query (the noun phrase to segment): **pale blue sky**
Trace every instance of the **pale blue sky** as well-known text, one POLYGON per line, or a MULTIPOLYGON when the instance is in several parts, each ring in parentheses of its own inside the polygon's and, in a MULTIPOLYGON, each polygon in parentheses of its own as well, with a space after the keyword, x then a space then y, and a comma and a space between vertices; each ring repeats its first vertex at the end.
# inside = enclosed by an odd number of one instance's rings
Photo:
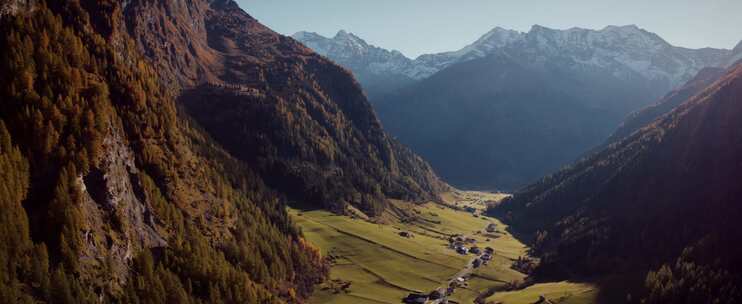
POLYGON ((674 45, 695 48, 705 47, 732 48, 742 39, 742 0, 528 0, 508 1, 494 0, 237 0, 241 7, 264 24, 280 33, 289 35, 301 30, 316 32, 326 36, 332 36, 341 28, 356 34, 372 44, 390 49, 396 49, 413 58, 424 53, 456 50, 472 42, 495 26, 527 32, 533 24, 562 29, 576 27, 600 29, 608 25, 620 25, 635 24, 645 29, 658 34, 674 45))

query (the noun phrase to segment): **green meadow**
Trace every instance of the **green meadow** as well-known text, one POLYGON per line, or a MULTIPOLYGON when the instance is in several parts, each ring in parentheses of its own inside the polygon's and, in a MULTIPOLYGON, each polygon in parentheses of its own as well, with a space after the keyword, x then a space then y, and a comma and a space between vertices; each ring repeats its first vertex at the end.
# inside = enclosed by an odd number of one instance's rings
MULTIPOLYGON (((306 238, 320 249, 323 255, 331 257, 333 261, 329 281, 317 288, 309 303, 399 303, 403 297, 412 292, 427 292, 444 285, 466 266, 472 255, 460 255, 448 247, 448 238, 452 235, 460 234, 476 239, 479 247, 491 247, 495 249, 492 261, 486 266, 480 267, 473 272, 467 287, 457 289, 449 299, 461 303, 472 303, 481 294, 492 288, 502 288, 506 283, 524 279, 525 275, 509 268, 513 260, 525 255, 528 248, 507 232, 507 227, 497 219, 479 216, 438 204, 430 203, 418 205, 402 202, 391 202, 395 211, 371 222, 360 217, 342 216, 321 210, 303 211, 290 208, 289 213, 302 230, 306 238), (485 229, 491 222, 498 226, 494 233, 487 233, 485 229), (401 232, 408 232, 413 237, 402 237, 401 232)), ((571 285, 562 285, 546 286, 535 285, 536 289, 497 294, 487 300, 506 303, 534 303, 540 292, 562 296, 582 295, 571 285), (549 287, 556 289, 570 287, 566 293, 549 292, 549 287)), ((465 192, 468 198, 475 197, 476 192, 465 192)))
POLYGON ((568 282, 557 282, 551 283, 536 284, 528 287, 522 290, 510 292, 500 292, 486 299, 488 303, 519 304, 531 304, 542 295, 548 299, 551 303, 574 304, 584 304, 595 303, 598 290, 593 286, 588 284, 568 282))

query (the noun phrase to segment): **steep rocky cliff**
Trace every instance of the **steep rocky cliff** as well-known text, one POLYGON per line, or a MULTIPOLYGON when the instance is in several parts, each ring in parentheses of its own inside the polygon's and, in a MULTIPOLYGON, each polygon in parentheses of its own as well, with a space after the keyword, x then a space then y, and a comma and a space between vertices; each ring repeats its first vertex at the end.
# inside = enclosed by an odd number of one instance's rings
POLYGON ((34 6, 36 1, 32 0, 0 0, 0 17, 7 15, 14 15, 21 11, 28 11, 34 6))

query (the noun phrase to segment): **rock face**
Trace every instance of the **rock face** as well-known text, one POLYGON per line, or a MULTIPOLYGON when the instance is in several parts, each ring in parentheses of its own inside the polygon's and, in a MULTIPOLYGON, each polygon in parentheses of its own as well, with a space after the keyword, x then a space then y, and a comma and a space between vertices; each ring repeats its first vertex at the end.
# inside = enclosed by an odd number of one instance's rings
MULTIPOLYGON (((108 268, 111 276, 111 286, 124 286, 129 276, 129 266, 136 254, 146 248, 167 247, 166 239, 167 235, 164 231, 158 231, 154 211, 143 190, 139 180, 133 152, 123 138, 122 129, 110 127, 109 133, 103 141, 104 154, 102 155, 100 167, 92 169, 89 173, 79 178, 77 186, 81 193, 81 212, 84 216, 83 227, 83 243, 81 258, 83 267, 82 274, 89 275, 97 274, 98 269, 108 268), (113 217, 122 224, 110 230, 110 221, 113 217)), ((83 278, 93 282, 95 276, 83 278)))
POLYGON ((32 0, 0 0, 0 18, 6 15, 13 15, 20 11, 26 11, 30 10, 34 6, 36 1, 32 0))
POLYGON ((163 79, 167 80, 169 85, 177 89, 184 85, 192 85, 201 81, 216 81, 218 68, 210 68, 211 64, 219 62, 222 56, 210 49, 208 44, 204 19, 209 7, 209 1, 145 1, 135 0, 129 2, 124 11, 126 29, 136 42, 142 53, 150 59, 163 79))
POLYGON ((742 206, 739 202, 742 189, 739 184, 742 153, 742 119, 742 65, 738 65, 699 94, 692 96, 674 110, 622 140, 609 146, 604 150, 525 188, 491 212, 507 217, 515 229, 535 237, 535 249, 543 258, 538 275, 547 276, 616 274, 628 278, 620 285, 606 286, 606 291, 619 289, 622 294, 644 295, 650 303, 687 303, 711 298, 727 304, 739 300, 742 264, 739 243, 742 237, 735 223, 742 214, 742 206), (647 290, 635 290, 645 282, 647 290), (655 274, 646 272, 660 268, 655 274))
POLYGON ((150 57, 166 79, 173 79, 174 86, 184 88, 179 99, 186 110, 215 139, 234 155, 258 169, 268 184, 280 191, 296 202, 325 207, 342 212, 348 203, 370 214, 377 214, 383 210, 386 197, 410 200, 434 200, 444 186, 424 161, 398 144, 386 134, 360 88, 350 73, 290 38, 279 35, 259 23, 243 11, 232 1, 197 1, 187 9, 175 3, 158 1, 130 4, 125 12, 128 30, 136 39, 141 50, 150 57), (151 14, 170 17, 163 19, 150 18, 151 14))

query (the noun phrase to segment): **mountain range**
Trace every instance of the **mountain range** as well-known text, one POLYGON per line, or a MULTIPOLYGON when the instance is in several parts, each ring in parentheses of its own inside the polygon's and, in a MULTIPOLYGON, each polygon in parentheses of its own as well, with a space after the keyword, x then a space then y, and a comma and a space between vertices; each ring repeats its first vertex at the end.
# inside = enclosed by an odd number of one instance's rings
POLYGON ((604 142, 628 114, 643 108, 673 89, 685 83, 706 67, 728 67, 740 54, 740 50, 706 49, 695 50, 672 46, 654 33, 632 26, 609 26, 601 30, 580 29, 556 30, 534 25, 527 34, 496 28, 460 51, 420 56, 414 60, 404 60, 398 52, 393 62, 403 62, 399 65, 381 59, 387 57, 367 54, 393 54, 382 49, 370 46, 352 34, 337 35, 334 39, 323 39, 314 34, 300 33, 293 37, 302 40, 313 37, 307 44, 335 61, 353 71, 364 86, 386 129, 427 159, 441 176, 457 187, 515 189, 575 160, 588 151, 604 142), (401 75, 409 81, 398 87, 386 87, 368 79, 392 79, 401 75), (429 71, 422 74, 408 71, 429 71), (353 44, 353 52, 346 51, 353 44), (345 42, 352 37, 353 43, 345 42))
POLYGON ((373 80, 389 77, 410 81, 425 79, 448 66, 458 62, 484 57, 496 49, 503 47, 520 39, 523 34, 516 31, 503 29, 498 27, 489 32, 473 43, 457 51, 422 55, 413 60, 405 56, 400 52, 395 50, 388 50, 368 44, 361 38, 351 33, 341 30, 332 38, 324 37, 316 33, 303 31, 295 33, 292 37, 308 46, 318 53, 331 59, 339 64, 352 70, 365 87, 371 86, 373 80))
POLYGON ((571 59, 581 68, 610 68, 616 76, 629 77, 636 73, 648 80, 662 84, 668 90, 685 82, 695 75, 701 68, 713 66, 728 66, 742 57, 742 42, 733 50, 707 48, 701 49, 690 49, 672 46, 657 35, 633 25, 625 26, 608 26, 601 30, 575 28, 560 30, 534 25, 528 33, 496 27, 469 45, 455 51, 421 55, 414 59, 404 56, 401 52, 370 45, 360 37, 342 30, 331 38, 304 31, 295 33, 292 37, 324 56, 353 71, 365 87, 377 88, 373 80, 388 77, 415 80, 424 79, 456 63, 485 57, 497 51, 510 48, 513 52, 541 52, 542 60, 557 54, 571 59))

